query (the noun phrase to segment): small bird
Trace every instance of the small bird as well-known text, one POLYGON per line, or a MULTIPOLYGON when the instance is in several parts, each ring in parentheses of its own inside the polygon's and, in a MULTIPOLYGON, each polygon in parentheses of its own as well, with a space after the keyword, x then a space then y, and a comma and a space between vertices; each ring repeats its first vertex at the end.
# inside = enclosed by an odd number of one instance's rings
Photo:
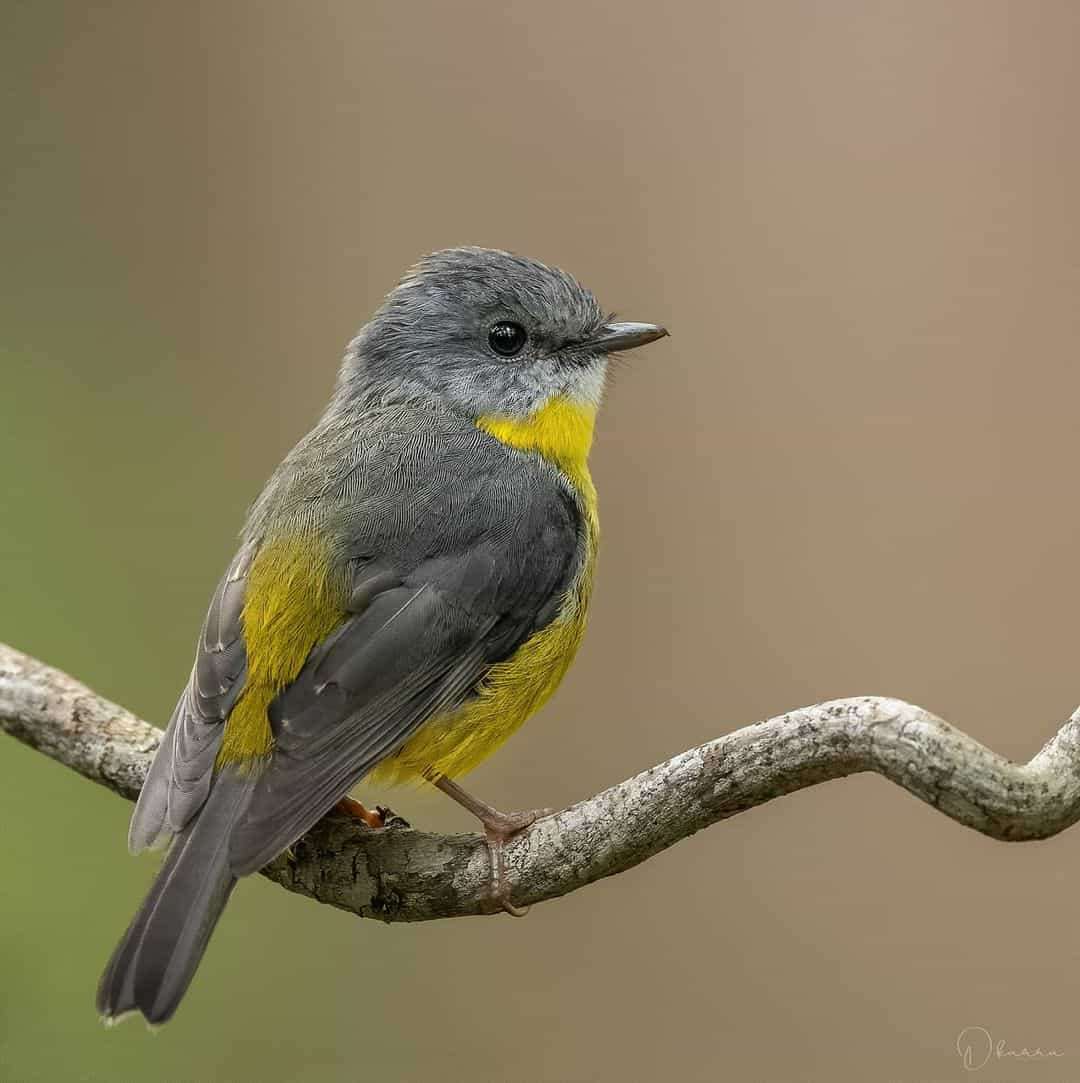
POLYGON ((347 348, 332 399, 314 428, 283 460, 248 513, 238 551, 212 596, 191 672, 143 786, 128 832, 131 852, 170 843, 160 872, 106 967, 97 991, 98 1012, 108 1021, 137 1010, 152 1024, 170 1019, 182 999, 235 883, 285 851, 331 809, 339 805, 378 828, 384 817, 346 796, 362 778, 381 784, 426 779, 480 818, 492 856, 491 906, 515 912, 503 869, 502 845, 542 813, 503 813, 473 797, 453 781, 485 759, 549 698, 568 669, 584 633, 598 542, 597 497, 587 463, 609 355, 667 335, 657 324, 614 322, 569 273, 501 251, 467 247, 433 253, 412 268, 347 348))

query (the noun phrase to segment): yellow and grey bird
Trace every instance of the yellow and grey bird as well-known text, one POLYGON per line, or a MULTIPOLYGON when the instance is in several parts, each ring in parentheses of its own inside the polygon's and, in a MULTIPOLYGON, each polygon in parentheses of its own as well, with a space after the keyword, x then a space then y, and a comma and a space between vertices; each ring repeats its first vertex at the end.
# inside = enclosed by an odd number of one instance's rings
MULTIPOLYGON (((364 778, 380 784, 425 778, 478 815, 493 853, 493 900, 513 910, 501 870, 501 844, 535 819, 536 813, 501 813, 469 795, 452 780, 478 765, 550 697, 571 663, 584 632, 598 541, 597 499, 587 464, 609 354, 651 342, 667 333, 659 325, 610 321, 591 294, 567 273, 502 251, 460 247, 430 255, 411 270, 348 347, 331 401, 313 430, 286 456, 249 512, 238 552, 212 596, 191 672, 146 780, 129 828, 131 850, 171 843, 161 870, 101 977, 96 1004, 107 1020, 136 1010, 154 1024, 171 1018, 191 980, 234 884, 284 851, 364 778)), ((377 826, 379 817, 353 802, 352 809, 377 826)))

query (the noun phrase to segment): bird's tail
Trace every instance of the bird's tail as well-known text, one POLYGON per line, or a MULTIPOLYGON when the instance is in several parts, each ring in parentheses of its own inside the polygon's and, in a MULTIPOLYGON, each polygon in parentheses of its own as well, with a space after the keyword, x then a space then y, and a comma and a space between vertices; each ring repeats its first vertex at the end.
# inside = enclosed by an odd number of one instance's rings
POLYGON ((218 774, 204 807, 176 837, 154 883, 108 963, 97 988, 97 1010, 107 1022, 137 1009, 149 1023, 162 1023, 172 1016, 188 987, 236 881, 229 864, 229 836, 248 805, 255 777, 225 769, 218 774))

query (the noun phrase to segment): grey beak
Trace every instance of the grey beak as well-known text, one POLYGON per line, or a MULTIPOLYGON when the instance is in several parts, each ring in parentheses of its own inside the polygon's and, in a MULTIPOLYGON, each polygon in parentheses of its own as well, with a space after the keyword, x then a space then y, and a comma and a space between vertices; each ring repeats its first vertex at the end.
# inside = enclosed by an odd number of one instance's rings
POLYGON ((647 323, 627 322, 614 322, 604 326, 588 345, 606 353, 631 349, 654 341, 668 335, 668 331, 662 326, 647 323))

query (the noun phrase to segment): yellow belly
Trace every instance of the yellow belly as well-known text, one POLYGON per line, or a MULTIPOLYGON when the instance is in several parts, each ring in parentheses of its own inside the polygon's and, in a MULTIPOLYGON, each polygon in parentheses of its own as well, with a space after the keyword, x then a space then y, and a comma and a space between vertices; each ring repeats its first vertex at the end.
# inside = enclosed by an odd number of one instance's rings
MULTIPOLYGON (((374 782, 390 784, 418 780, 426 775, 441 774, 456 777, 471 770, 492 753, 549 699, 560 683, 574 657, 584 633, 588 591, 572 593, 555 621, 523 643, 510 658, 492 667, 474 697, 461 708, 431 719, 393 756, 379 764, 368 777, 374 782)), ((592 579, 590 567, 581 579, 592 579)))

